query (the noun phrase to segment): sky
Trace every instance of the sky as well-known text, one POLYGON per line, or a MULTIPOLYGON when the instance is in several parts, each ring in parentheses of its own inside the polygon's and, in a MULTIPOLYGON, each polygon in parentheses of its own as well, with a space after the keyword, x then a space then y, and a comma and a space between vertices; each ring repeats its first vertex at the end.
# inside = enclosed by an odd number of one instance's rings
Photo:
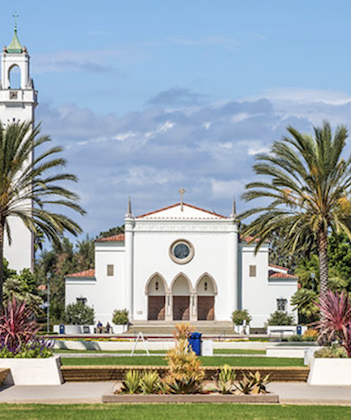
MULTIPOLYGON (((115 0, 33 1, 13 0, 2 5, 0 21, 0 35, 3 45, 8 45, 12 39, 14 23, 13 12, 18 11, 18 33, 21 43, 27 47, 31 56, 31 74, 40 97, 35 119, 42 124, 42 132, 51 136, 54 143, 63 146, 68 170, 79 177, 79 183, 71 187, 81 196, 81 204, 88 212, 84 218, 76 217, 87 235, 94 236, 101 231, 122 224, 130 195, 134 214, 138 215, 179 202, 181 185, 186 189, 185 202, 225 215, 230 214, 233 195, 236 199, 239 213, 254 204, 241 201, 245 185, 255 179, 252 166, 258 153, 268 152, 273 141, 281 138, 289 125, 307 133, 327 118, 334 127, 340 124, 350 127, 351 103, 351 2, 347 0, 264 0, 115 0)), ((346 152, 351 152, 350 141, 346 152)))

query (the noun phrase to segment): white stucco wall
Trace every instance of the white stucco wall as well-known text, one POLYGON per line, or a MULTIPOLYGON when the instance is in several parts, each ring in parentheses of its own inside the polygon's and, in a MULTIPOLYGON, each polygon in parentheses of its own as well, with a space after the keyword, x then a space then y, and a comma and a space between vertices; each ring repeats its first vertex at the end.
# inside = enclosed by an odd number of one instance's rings
MULTIPOLYGON (((241 254, 242 278, 241 282, 242 286, 242 308, 248 310, 253 319, 250 325, 253 327, 262 327, 267 320, 270 314, 277 310, 277 299, 282 298, 287 299, 287 311, 296 318, 296 312, 292 311, 291 298, 297 289, 297 281, 294 279, 281 279, 273 280, 268 278, 268 272, 270 268, 268 264, 269 252, 268 245, 263 246, 256 256, 254 252, 254 245, 245 245, 241 247, 241 254), (256 265, 257 268, 256 277, 249 277, 249 265, 256 265)), ((276 270, 282 272, 281 270, 276 270)))

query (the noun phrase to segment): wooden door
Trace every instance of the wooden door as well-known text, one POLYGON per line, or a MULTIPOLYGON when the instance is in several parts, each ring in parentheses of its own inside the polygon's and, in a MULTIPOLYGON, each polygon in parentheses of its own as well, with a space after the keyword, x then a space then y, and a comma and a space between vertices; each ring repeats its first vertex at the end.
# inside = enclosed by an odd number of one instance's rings
POLYGON ((190 297, 188 296, 173 296, 173 320, 189 320, 189 316, 190 310, 189 311, 190 297))
POLYGON ((213 321, 214 319, 214 296, 198 296, 198 320, 202 320, 213 321))
POLYGON ((149 296, 148 301, 148 320, 165 320, 165 296, 149 296))

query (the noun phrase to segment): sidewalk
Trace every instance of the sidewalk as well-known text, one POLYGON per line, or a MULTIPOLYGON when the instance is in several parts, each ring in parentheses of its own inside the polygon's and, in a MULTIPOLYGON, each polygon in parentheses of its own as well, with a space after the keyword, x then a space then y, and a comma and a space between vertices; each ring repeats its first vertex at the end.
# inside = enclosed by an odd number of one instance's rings
MULTIPOLYGON (((115 385, 115 382, 87 382, 77 383, 70 382, 59 386, 22 386, 0 387, 0 403, 27 403, 62 404, 85 403, 101 403, 101 399, 102 395, 111 393, 115 385)), ((311 386, 305 383, 276 383, 269 384, 269 390, 279 395, 281 404, 318 405, 347 405, 351 406, 351 387, 311 386)))

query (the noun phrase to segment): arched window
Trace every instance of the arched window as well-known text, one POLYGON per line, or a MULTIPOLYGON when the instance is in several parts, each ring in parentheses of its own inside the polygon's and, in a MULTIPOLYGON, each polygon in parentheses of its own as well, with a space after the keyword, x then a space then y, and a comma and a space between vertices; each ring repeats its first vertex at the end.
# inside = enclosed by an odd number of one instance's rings
POLYGON ((9 70, 9 85, 10 89, 20 89, 21 87, 21 73, 20 69, 18 65, 13 65, 9 70))

